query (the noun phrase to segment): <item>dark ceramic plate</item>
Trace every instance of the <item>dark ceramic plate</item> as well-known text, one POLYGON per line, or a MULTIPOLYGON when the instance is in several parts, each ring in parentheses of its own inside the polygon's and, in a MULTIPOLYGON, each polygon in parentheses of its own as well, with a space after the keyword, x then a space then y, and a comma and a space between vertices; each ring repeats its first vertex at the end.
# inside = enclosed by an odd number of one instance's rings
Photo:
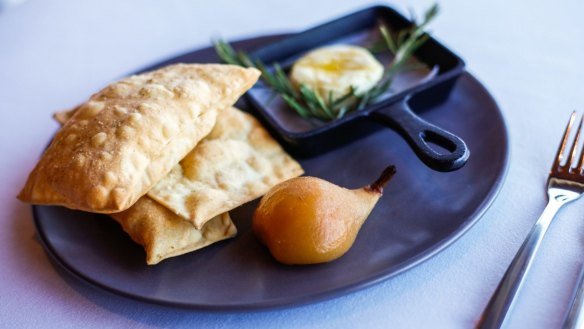
MULTIPOLYGON (((463 73, 446 102, 421 114, 423 118, 430 120, 462 137, 473 151, 467 165, 456 172, 442 173, 430 169, 418 160, 409 147, 394 131, 384 129, 321 156, 301 161, 307 175, 320 177, 346 187, 358 187, 369 183, 389 164, 395 164, 398 172, 387 188, 384 195, 360 232, 354 245, 347 254, 332 263, 310 266, 284 266, 274 261, 269 254, 256 240, 250 230, 250 223, 257 201, 249 203, 230 212, 240 232, 237 237, 189 254, 166 260, 155 266, 146 266, 144 251, 124 233, 119 225, 105 216, 74 211, 59 207, 33 206, 38 233, 48 253, 58 265, 82 280, 112 292, 140 300, 200 310, 245 310, 292 306, 330 298, 370 286, 406 270, 436 254, 461 236, 475 223, 491 204, 502 184, 507 165, 508 145, 506 129, 499 109, 485 88, 468 73, 463 73)), ((203 49, 163 62, 216 62, 212 49, 203 49)), ((241 41, 236 46, 249 49, 277 39, 273 36, 241 41)))

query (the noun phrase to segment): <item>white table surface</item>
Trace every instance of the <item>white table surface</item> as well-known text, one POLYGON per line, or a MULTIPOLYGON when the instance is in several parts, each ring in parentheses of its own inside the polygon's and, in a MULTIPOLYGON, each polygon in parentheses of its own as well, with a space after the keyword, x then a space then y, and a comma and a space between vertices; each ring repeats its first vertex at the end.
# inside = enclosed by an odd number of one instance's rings
MULTIPOLYGON (((510 133, 511 154, 509 171, 504 186, 491 208, 471 230, 443 252, 407 272, 368 289, 327 301, 291 309, 250 313, 202 313, 169 308, 138 302, 104 292, 63 276, 53 267, 35 236, 30 207, 17 201, 15 197, 44 147, 58 126, 49 118, 53 111, 71 107, 119 76, 162 59, 207 45, 211 37, 239 38, 277 32, 300 30, 370 4, 366 1, 223 1, 81 1, 29 0, 0 12, 0 327, 7 328, 299 328, 472 328, 510 261, 545 204, 544 186, 548 169, 570 111, 584 111, 584 25, 582 0, 533 1, 483 0, 478 1, 442 0, 442 12, 432 27, 435 36, 464 57, 470 72, 486 85, 500 105, 510 133)), ((558 328, 562 322, 577 275, 584 259, 584 200, 563 209, 549 232, 509 324, 511 328, 558 328)), ((390 3, 404 13, 410 6, 420 12, 429 5, 430 1, 413 0, 390 3)))

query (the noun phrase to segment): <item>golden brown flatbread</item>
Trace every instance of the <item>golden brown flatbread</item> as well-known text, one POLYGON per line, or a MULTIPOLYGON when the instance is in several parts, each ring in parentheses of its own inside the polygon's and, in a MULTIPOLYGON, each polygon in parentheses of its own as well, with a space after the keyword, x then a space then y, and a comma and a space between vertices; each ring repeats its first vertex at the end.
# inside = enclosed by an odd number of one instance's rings
MULTIPOLYGON (((193 225, 147 196, 142 196, 134 205, 122 212, 109 214, 112 218, 118 222, 133 241, 143 246, 146 253, 147 264, 154 265, 165 259, 194 251, 205 247, 213 243, 235 236, 237 232, 236 228, 227 212, 214 217, 199 230, 193 225)), ((62 125, 72 117, 76 109, 54 113, 54 118, 62 125)))
POLYGON ((54 204, 92 212, 111 213, 126 210, 172 169, 214 126, 218 110, 229 107, 248 89, 253 85, 259 76, 259 71, 230 65, 210 64, 177 64, 151 72, 130 77, 110 85, 90 98, 86 103, 80 105, 58 133, 29 177, 25 186, 18 197, 23 201, 39 204, 54 204))
POLYGON ((283 150, 252 115, 231 107, 220 112, 215 126, 209 135, 205 138, 166 176, 149 191, 147 195, 191 222, 198 228, 202 228, 207 221, 216 216, 257 198, 264 194, 273 186, 285 180, 301 175, 303 171, 300 165, 283 150))
POLYGON ((190 223, 147 196, 143 196, 131 207, 123 212, 110 214, 123 228, 135 242, 143 246, 146 252, 147 264, 154 265, 165 259, 187 253, 204 247, 216 242, 235 236, 237 231, 227 213, 220 214, 209 221, 199 230, 190 223))

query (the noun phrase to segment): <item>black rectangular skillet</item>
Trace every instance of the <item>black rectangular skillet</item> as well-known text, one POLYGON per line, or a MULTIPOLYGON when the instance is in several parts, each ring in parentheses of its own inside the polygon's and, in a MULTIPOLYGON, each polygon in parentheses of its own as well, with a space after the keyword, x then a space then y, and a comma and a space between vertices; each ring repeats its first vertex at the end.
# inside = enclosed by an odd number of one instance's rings
MULTIPOLYGON (((416 154, 428 167, 440 171, 451 171, 463 167, 469 156, 469 151, 464 141, 455 135, 422 119, 413 112, 412 107, 418 111, 429 108, 444 101, 448 96, 456 80, 464 70, 464 61, 433 38, 429 38, 414 54, 415 58, 429 67, 438 67, 438 73, 428 80, 415 84, 361 110, 350 113, 344 117, 330 122, 317 122, 304 119, 299 116, 282 102, 274 102, 269 95, 272 92, 260 84, 248 92, 248 99, 269 127, 281 140, 287 144, 287 148, 297 155, 310 156, 322 153, 369 134, 380 128, 380 124, 395 130, 405 139, 416 154), (371 120, 378 124, 371 124, 371 120)), ((324 45, 337 42, 352 35, 372 33, 381 22, 396 31, 410 26, 411 22, 391 8, 383 6, 376 6, 359 11, 305 31, 286 37, 254 51, 251 56, 269 65, 277 62, 284 66, 288 65, 305 52, 324 45)))

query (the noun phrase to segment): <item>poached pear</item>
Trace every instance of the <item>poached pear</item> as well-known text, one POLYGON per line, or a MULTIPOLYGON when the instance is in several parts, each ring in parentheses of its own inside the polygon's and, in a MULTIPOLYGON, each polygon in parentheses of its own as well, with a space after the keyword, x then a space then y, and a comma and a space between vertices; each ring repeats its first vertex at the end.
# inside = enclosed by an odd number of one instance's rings
POLYGON ((357 189, 347 189, 316 177, 299 177, 288 180, 273 187, 262 199, 253 216, 252 228, 257 237, 269 250, 275 259, 284 264, 311 264, 328 262, 340 257, 350 249, 361 227, 382 195, 384 186, 395 173, 395 166, 390 166, 384 170, 380 177, 373 184, 357 189))

